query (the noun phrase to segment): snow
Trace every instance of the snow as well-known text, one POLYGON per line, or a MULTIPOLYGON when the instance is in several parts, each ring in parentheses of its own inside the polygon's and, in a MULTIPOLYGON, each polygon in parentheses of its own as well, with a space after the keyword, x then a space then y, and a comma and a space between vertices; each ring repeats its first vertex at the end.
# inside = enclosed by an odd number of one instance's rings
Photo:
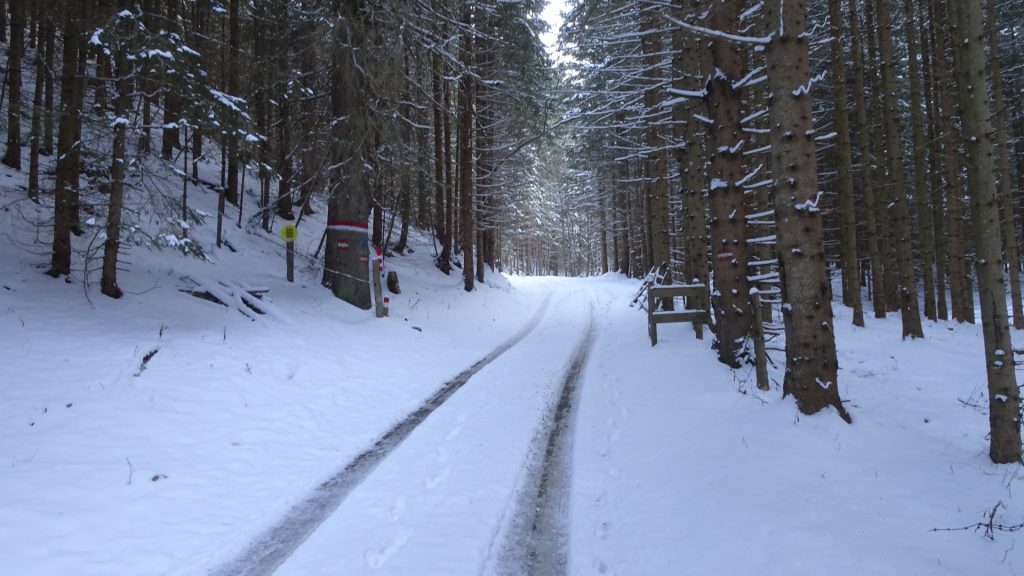
MULTIPOLYGON (((758 392, 747 369, 734 371, 717 362, 710 339, 696 340, 688 324, 662 324, 657 347, 649 346, 645 314, 627 307, 638 282, 613 274, 583 280, 493 276, 473 293, 464 293, 459 275, 443 276, 433 266, 429 234, 414 233, 411 254, 387 259, 403 283, 387 319, 376 319, 329 296, 307 255, 315 249, 324 214, 303 221, 296 283, 284 281, 284 244, 273 234, 226 228, 235 252, 214 248, 212 221, 191 223, 187 239, 167 229, 161 234, 202 247, 205 261, 172 249, 126 243, 121 300, 108 299, 82 277, 98 265, 77 259, 69 283, 44 276, 47 211, 23 199, 24 175, 0 166, 0 235, 16 241, 0 243, 0 358, 9 377, 0 392, 0 573, 40 575, 200 575, 236 560, 249 544, 452 378, 520 331, 540 309, 539 322, 523 340, 483 368, 396 447, 281 566, 277 574, 501 575, 523 573, 514 554, 534 468, 543 453, 542 435, 572 357, 595 320, 596 340, 583 371, 571 431, 571 473, 564 510, 569 574, 987 574, 1014 574, 1024 562, 1019 533, 996 531, 991 542, 980 531, 931 531, 975 525, 1001 502, 994 519, 1008 526, 1022 522, 1020 465, 992 465, 988 459, 985 363, 981 326, 929 322, 924 340, 902 340, 899 318, 867 319, 866 329, 852 327, 848 309, 834 305, 840 378, 818 385, 838 387, 855 422, 848 426, 832 411, 805 417, 780 392, 785 358, 773 351, 772 392, 758 392), (256 315, 229 295, 254 287, 267 288, 256 315), (199 287, 220 294, 233 305, 218 305, 183 292, 199 287)), ((201 187, 190 192, 190 208, 214 215, 217 195, 201 187)), ((140 212, 150 204, 131 188, 128 200, 140 212)), ((219 170, 205 162, 200 168, 212 182, 219 170)), ((89 234, 74 240, 81 251, 90 243, 89 234)), ((150 214, 139 226, 164 221, 150 214)))
POLYGON ((145 57, 147 56, 151 58, 157 57, 169 60, 174 60, 173 55, 169 52, 164 50, 156 49, 151 49, 146 51, 141 54, 145 57))

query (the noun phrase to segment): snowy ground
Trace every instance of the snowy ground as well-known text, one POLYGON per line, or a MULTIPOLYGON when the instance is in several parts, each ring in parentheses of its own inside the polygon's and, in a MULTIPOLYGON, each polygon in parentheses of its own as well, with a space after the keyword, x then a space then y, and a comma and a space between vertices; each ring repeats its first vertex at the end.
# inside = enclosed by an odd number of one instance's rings
MULTIPOLYGON (((189 232, 211 258, 206 263, 171 249, 132 247, 121 282, 126 297, 115 302, 84 285, 81 259, 70 282, 46 278, 45 228, 24 222, 36 212, 17 187, 20 175, 1 174, 0 208, 0 362, 6 373, 0 397, 0 575, 186 575, 215 573, 236 564, 249 546, 451 379, 531 325, 524 338, 485 366, 421 423, 337 503, 337 509, 281 564, 277 574, 502 575, 527 573, 537 565, 523 550, 546 550, 564 558, 532 573, 645 575, 692 574, 1013 574, 1024 566, 1024 548, 1016 550, 1017 532, 930 531, 976 524, 1000 501, 995 522, 1010 525, 1024 521, 1013 493, 1022 486, 1020 466, 994 466, 987 459, 985 396, 980 327, 927 323, 925 341, 901 341, 898 317, 852 328, 847 311, 837 308, 841 392, 855 420, 851 427, 832 413, 803 418, 777 390, 761 396, 746 373, 734 373, 716 362, 708 340, 698 342, 688 326, 661 326, 658 347, 648 345, 644 315, 626 306, 637 283, 614 275, 589 279, 496 277, 470 295, 432 267, 429 238, 416 238, 415 253, 390 260, 404 287, 383 321, 334 300, 320 287, 314 266, 302 266, 294 285, 283 280, 283 248, 278 237, 228 228, 234 252, 212 248, 212 219, 189 232), (584 346, 592 318, 596 336, 577 383, 561 464, 551 468, 552 497, 535 498, 569 365, 584 346), (198 284, 215 288, 222 283, 268 287, 264 314, 255 318, 181 292, 198 284), (554 528, 547 546, 529 542, 538 501, 554 528)), ((299 254, 315 250, 321 224, 316 220, 301 232, 299 254)), ((195 191, 195 207, 213 214, 213 193, 195 191)))

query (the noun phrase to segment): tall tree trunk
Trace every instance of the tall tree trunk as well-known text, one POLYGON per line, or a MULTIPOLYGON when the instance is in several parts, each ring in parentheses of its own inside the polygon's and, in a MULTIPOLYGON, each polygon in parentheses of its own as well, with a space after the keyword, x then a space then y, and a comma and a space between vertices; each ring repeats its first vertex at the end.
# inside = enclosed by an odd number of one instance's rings
MULTIPOLYGON (((229 33, 227 91, 231 96, 240 96, 239 85, 240 68, 239 53, 241 44, 240 25, 240 6, 241 0, 230 0, 229 7, 229 33)), ((239 169, 239 139, 236 127, 229 127, 229 132, 226 136, 228 145, 227 156, 228 163, 227 174, 227 188, 225 192, 226 201, 240 207, 240 198, 244 191, 239 189, 238 175, 239 169)))
MULTIPOLYGON (((126 169, 126 146, 127 118, 131 100, 129 75, 131 74, 131 63, 128 58, 127 47, 122 45, 113 50, 115 87, 114 108, 115 121, 113 129, 107 221, 101 281, 101 292, 112 298, 120 298, 123 294, 117 283, 117 269, 123 201, 123 194, 126 169)), ((118 23, 119 32, 127 33, 130 23, 118 23)), ((129 8, 128 0, 119 0, 119 10, 125 10, 129 8)))
POLYGON ((44 33, 45 58, 44 63, 45 72, 43 132, 41 148, 41 153, 48 156, 52 154, 54 149, 54 127, 55 123, 54 102, 54 70, 56 27, 56 15, 55 11, 48 12, 44 33))
MULTIPOLYGON (((645 197, 649 205, 647 225, 650 239, 650 265, 659 268, 664 276, 664 283, 671 284, 672 280, 670 245, 668 185, 665 152, 658 126, 654 122, 648 121, 645 128, 646 148, 644 164, 645 197)), ((644 55, 644 76, 647 82, 643 95, 644 113, 654 115, 662 99, 661 94, 662 74, 659 68, 663 59, 661 22, 657 12, 662 8, 652 4, 642 9, 640 14, 641 38, 641 48, 644 55)), ((661 309, 673 310, 673 302, 671 297, 660 301, 661 309)))
POLYGON ((616 231, 617 245, 616 257, 617 261, 617 271, 627 276, 631 274, 630 248, 627 201, 623 183, 627 176, 625 162, 619 164, 622 172, 621 179, 614 184, 615 215, 614 219, 616 231))
POLYGON ((16 170, 21 170, 21 121, 22 61, 24 54, 24 35, 25 19, 24 0, 10 0, 10 23, 11 27, 10 42, 8 49, 7 70, 7 76, 9 93, 8 98, 8 134, 5 153, 0 162, 16 170))
POLYGON ((786 370, 783 387, 784 394, 793 394, 801 413, 812 414, 832 405, 848 423, 851 419, 842 406, 838 390, 836 353, 831 304, 831 292, 825 258, 822 219, 819 204, 822 195, 818 190, 811 96, 808 92, 811 85, 806 30, 806 16, 802 0, 783 0, 767 3, 768 20, 777 31, 766 49, 769 88, 774 97, 769 99, 775 188, 775 202, 780 266, 784 287, 783 317, 786 329, 786 370))
MULTIPOLYGON (((81 227, 80 179, 82 171, 82 130, 83 124, 80 116, 74 123, 73 145, 69 151, 71 164, 69 168, 70 184, 72 190, 71 201, 71 230, 74 235, 79 236, 83 234, 81 227)), ((80 44, 77 50, 78 59, 75 85, 76 95, 75 100, 78 107, 76 112, 79 116, 83 113, 88 66, 87 61, 88 52, 85 35, 88 31, 88 25, 87 21, 92 9, 94 0, 82 0, 81 10, 86 22, 79 40, 80 44)))
MULTIPOLYGON (((303 94, 299 100, 300 116, 300 129, 302 134, 301 163, 300 199, 301 207, 300 216, 313 214, 311 202, 314 192, 319 188, 320 178, 318 167, 319 132, 316 123, 315 93, 316 83, 316 56, 313 49, 301 49, 300 66, 300 82, 303 94)), ((312 41, 317 26, 307 19, 302 26, 302 36, 312 41)), ((304 13, 308 13, 312 10, 314 0, 302 0, 301 8, 304 13)))
POLYGON ((444 99, 445 92, 442 85, 441 63, 438 55, 432 55, 433 123, 434 149, 434 188, 435 192, 434 209, 434 224, 436 237, 441 246, 441 253, 438 257, 436 263, 439 269, 445 274, 449 274, 451 270, 448 236, 449 230, 447 226, 449 209, 446 205, 446 156, 444 148, 446 113, 444 99))
MULTIPOLYGON (((710 80, 708 98, 709 115, 714 122, 712 140, 715 153, 712 160, 710 190, 712 249, 714 276, 714 290, 712 294, 716 323, 715 332, 719 361, 733 367, 739 367, 740 344, 750 332, 749 295, 747 276, 748 248, 746 241, 744 191, 738 183, 743 176, 741 109, 742 103, 739 83, 744 75, 744 57, 736 42, 717 36, 710 41, 713 63, 718 72, 710 80)), ((732 0, 721 5, 711 16, 710 28, 727 33, 737 33, 740 13, 744 11, 745 0, 732 0)))
POLYGON ((470 71, 473 67, 474 51, 472 33, 470 29, 472 22, 472 12, 470 4, 466 1, 462 10, 462 24, 464 28, 460 57, 464 69, 461 77, 459 91, 459 106, 460 110, 459 131, 460 156, 459 161, 460 231, 463 253, 463 271, 464 287, 467 292, 474 290, 474 245, 475 237, 474 194, 473 103, 473 81, 470 71))
POLYGON ((912 251, 908 197, 906 192, 904 167, 902 162, 901 131, 897 101, 895 74, 895 59, 892 38, 892 26, 890 18, 890 0, 877 0, 877 9, 879 36, 879 51, 882 64, 883 112, 885 119, 889 174, 891 182, 891 192, 889 196, 891 201, 890 218, 896 252, 899 286, 899 300, 902 318, 903 337, 919 338, 923 337, 912 251))
MULTIPOLYGON (((432 227, 431 212, 433 188, 427 181, 430 174, 431 161, 430 157, 431 151, 428 140, 431 135, 426 128, 415 129, 417 163, 418 167, 416 171, 416 187, 417 191, 416 220, 417 228, 426 229, 432 227)), ((425 88, 427 79, 432 77, 432 67, 424 65, 424 61, 429 62, 429 56, 417 50, 416 57, 417 82, 425 88)), ((433 110, 432 106, 421 106, 416 108, 416 124, 425 128, 430 120, 433 110)))
POLYGON ((904 28, 909 53, 910 97, 912 140, 912 155, 914 170, 914 195, 918 216, 921 261, 924 295, 924 316, 932 320, 937 318, 934 276, 935 260, 935 241, 930 194, 928 192, 926 169, 926 161, 927 144, 924 133, 925 121, 923 108, 920 66, 918 59, 920 52, 912 0, 903 0, 904 28))
POLYGON ((76 137, 82 94, 77 82, 78 54, 81 42, 81 0, 66 0, 64 8, 63 45, 62 53, 60 114, 58 132, 55 189, 54 228, 50 269, 47 273, 54 277, 70 274, 71 254, 71 230, 75 227, 73 206, 75 192, 73 184, 78 169, 71 152, 77 141, 76 137))
POLYGON ((970 288, 968 284, 967 253, 964 225, 964 214, 960 178, 961 167, 954 124, 953 104, 950 94, 949 62, 946 54, 949 22, 945 7, 941 0, 932 0, 934 15, 932 21, 936 36, 934 48, 934 68, 938 87, 940 136, 943 152, 944 191, 946 200, 948 239, 948 272, 951 296, 951 310, 953 319, 958 322, 973 321, 973 312, 968 295, 970 288))
POLYGON ((445 80, 442 85, 443 91, 442 98, 444 113, 442 117, 443 129, 443 158, 445 198, 444 205, 445 231, 445 244, 442 250, 442 261, 446 258, 450 261, 452 255, 456 235, 455 224, 455 185, 453 175, 453 161, 451 132, 450 97, 449 83, 445 80))
POLYGON ((289 88, 292 79, 290 48, 292 40, 288 35, 290 14, 287 2, 277 2, 275 6, 275 19, 282 29, 278 32, 276 62, 277 81, 280 85, 277 101, 278 116, 277 121, 277 154, 278 192, 276 200, 276 212, 279 217, 286 220, 294 220, 292 190, 293 186, 291 108, 291 94, 289 88))
MULTIPOLYGON (((888 197, 891 193, 885 174, 885 141, 884 136, 881 143, 873 141, 870 150, 870 172, 873 183, 872 187, 875 194, 875 202, 872 208, 877 226, 881 268, 877 269, 882 281, 882 290, 874 294, 878 297, 887 312, 899 310, 897 270, 894 246, 894 238, 889 207, 891 203, 888 197)), ((880 72, 882 67, 879 57, 878 40, 879 35, 876 17, 876 2, 872 0, 865 0, 864 6, 865 18, 865 30, 867 38, 867 55, 868 93, 871 97, 868 112, 872 134, 884 134, 886 129, 884 121, 881 76, 880 72)))
MULTIPOLYGON (((175 149, 180 147, 180 132, 178 125, 181 119, 179 97, 176 88, 170 85, 165 86, 163 120, 161 147, 161 157, 166 161, 171 161, 175 149)), ((176 29, 178 0, 167 0, 167 21, 176 29)))
MULTIPOLYGON (((39 160, 42 147, 43 115, 44 117, 43 100, 46 71, 44 65, 43 42, 40 42, 34 58, 35 68, 35 77, 31 123, 29 172, 27 196, 34 201, 38 203, 39 193, 39 172, 40 164, 39 160)), ((52 16, 49 8, 39 8, 40 28, 49 25, 49 21, 52 16)))
MULTIPOLYGON (((697 283, 705 285, 705 289, 699 297, 689 299, 687 306, 692 309, 708 310, 709 277, 707 254, 707 222, 705 196, 705 161, 702 142, 706 136, 700 122, 693 116, 698 113, 699 100, 689 99, 674 106, 674 138, 685 143, 683 149, 676 148, 676 156, 685 209, 684 223, 685 237, 685 250, 687 257, 685 283, 697 283)), ((672 37, 674 55, 673 60, 674 89, 685 90, 684 75, 688 67, 695 70, 694 78, 701 78, 707 71, 710 55, 704 42, 685 33, 681 27, 676 27, 672 37)), ((690 11, 676 7, 676 18, 682 21, 689 17, 690 11)))
POLYGON ((368 86, 362 68, 356 60, 365 53, 364 43, 368 33, 365 0, 335 3, 335 23, 330 77, 331 135, 331 167, 325 257, 324 283, 336 297, 364 310, 372 308, 369 263, 370 252, 367 220, 370 210, 371 197, 370 183, 365 169, 366 153, 372 146, 372 115, 365 97, 368 86))
POLYGON ((864 326, 863 310, 861 299, 857 250, 856 217, 854 202, 852 157, 845 73, 845 55, 843 39, 841 0, 829 0, 830 9, 832 69, 835 104, 834 108, 837 137, 836 162, 840 228, 840 248, 843 288, 843 303, 853 309, 853 325, 864 326))
POLYGON ((1010 185, 1011 175, 1009 161, 1007 127, 1009 123, 1004 92, 998 35, 998 22, 995 6, 996 0, 987 0, 987 30, 989 54, 988 60, 992 86, 993 110, 996 130, 995 135, 996 162, 999 184, 998 190, 1001 208, 1003 239, 1009 272, 1013 325, 1017 329, 1024 329, 1024 307, 1022 307, 1022 295, 1020 275, 1020 256, 1015 231, 1014 204, 1010 185))
MULTIPOLYGON (((606 192, 599 187, 597 196, 600 243, 600 269, 602 274, 607 274, 609 270, 608 235, 609 221, 607 217, 608 213, 606 205, 606 192)), ((599 185, 602 181, 603 175, 597 176, 599 185)))
POLYGON ((859 20, 857 9, 858 0, 849 0, 851 49, 853 56, 853 90, 858 128, 857 148, 860 154, 861 180, 866 226, 866 240, 871 271, 871 291, 873 311, 876 318, 884 318, 886 314, 882 248, 877 213, 874 183, 872 174, 871 139, 872 129, 869 123, 864 74, 864 59, 860 43, 859 20))
POLYGON ((925 79, 928 125, 929 173, 929 182, 933 215, 932 219, 935 238, 935 255, 936 319, 946 320, 949 318, 946 294, 946 282, 948 266, 945 225, 945 203, 943 195, 941 165, 941 144, 938 139, 939 129, 938 98, 936 94, 939 88, 936 84, 934 66, 934 14, 930 0, 917 0, 920 14, 927 15, 928 25, 923 31, 921 52, 925 79))
POLYGON ((295 220, 293 209, 293 173, 291 151, 291 137, 290 104, 288 96, 282 96, 279 104, 278 133, 277 161, 278 181, 278 192, 276 202, 276 212, 279 217, 285 220, 295 220))
MULTIPOLYGON (((142 132, 139 137, 138 148, 139 154, 147 154, 151 151, 152 139, 151 134, 153 121, 152 112, 156 99, 157 83, 151 74, 146 73, 140 80, 140 86, 142 93, 142 132)), ((157 9, 158 0, 142 0, 143 18, 143 25, 149 29, 155 29, 155 13, 157 9)))
POLYGON ((956 65, 957 84, 967 156, 968 178, 975 228, 978 232, 976 240, 977 265, 989 398, 990 442, 990 457, 994 463, 1021 462, 1020 414, 1020 398, 1015 376, 1012 342, 1008 320, 999 235, 990 232, 999 229, 1000 220, 993 154, 993 134, 989 119, 989 104, 986 91, 984 40, 980 0, 961 0, 950 3, 956 36, 954 44, 959 55, 956 65))

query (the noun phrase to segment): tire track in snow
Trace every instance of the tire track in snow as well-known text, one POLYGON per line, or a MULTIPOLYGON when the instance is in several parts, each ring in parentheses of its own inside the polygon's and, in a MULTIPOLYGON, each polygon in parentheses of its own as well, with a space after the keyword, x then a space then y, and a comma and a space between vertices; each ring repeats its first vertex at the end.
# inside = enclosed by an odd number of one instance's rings
POLYGON ((512 519, 498 561, 496 573, 503 576, 554 576, 566 574, 568 568, 569 502, 571 483, 572 437, 580 386, 580 380, 596 335, 594 306, 592 301, 587 330, 575 351, 563 380, 557 403, 534 439, 534 456, 523 491, 519 497, 518 510, 512 519))
POLYGON ((429 416, 482 369, 516 345, 537 327, 549 306, 552 294, 548 294, 526 325, 505 342, 445 384, 418 408, 388 430, 370 447, 358 455, 336 474, 318 486, 309 497, 293 506, 282 519, 258 536, 237 558, 208 573, 218 576, 266 576, 271 574, 332 514, 351 492, 415 430, 429 416))

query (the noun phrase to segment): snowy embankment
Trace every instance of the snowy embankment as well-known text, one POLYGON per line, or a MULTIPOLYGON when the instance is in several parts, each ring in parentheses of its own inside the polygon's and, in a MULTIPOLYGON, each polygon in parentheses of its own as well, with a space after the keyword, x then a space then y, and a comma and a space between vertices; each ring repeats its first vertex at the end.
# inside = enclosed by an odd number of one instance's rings
MULTIPOLYGON (((849 310, 836 306, 841 393, 855 421, 848 426, 832 411, 810 417, 798 415, 792 400, 781 400, 778 388, 763 396, 753 384, 754 376, 735 373, 714 361, 710 343, 697 341, 687 326, 668 325, 654 349, 640 336, 642 319, 623 305, 627 289, 601 291, 603 331, 594 349, 579 414, 572 510, 573 574, 660 575, 664 574, 857 575, 988 575, 1021 573, 1024 547, 1015 547, 1022 534, 996 531, 992 542, 980 531, 931 531, 987 522, 990 509, 1002 502, 994 521, 1008 525, 1024 522, 1024 510, 1013 496, 1024 488, 1020 465, 992 465, 987 454, 987 403, 981 327, 944 322, 926 324, 926 340, 901 341, 899 318, 869 319, 866 330, 851 326, 849 310)), ((783 355, 775 351, 772 378, 781 384, 783 355)))
MULTIPOLYGON (((69 283, 45 276, 48 212, 22 200, 21 177, 3 170, 0 180, 0 344, 0 360, 6 373, 0 399, 0 575, 203 575, 226 564, 445 383, 523 328, 548 295, 551 301, 533 332, 475 375, 389 454, 281 567, 279 574, 386 574, 397 575, 516 574, 517 525, 528 509, 532 472, 569 362, 585 333, 593 305, 597 336, 579 384, 566 510, 568 572, 575 575, 762 574, 1013 574, 1024 561, 1014 532, 930 531, 982 522, 998 502, 995 523, 1018 524, 1024 516, 1013 496, 1021 481, 1020 468, 989 463, 980 327, 928 323, 924 341, 901 341, 897 317, 852 328, 845 310, 836 307, 841 391, 855 422, 847 426, 833 412, 805 418, 776 390, 759 398, 750 375, 729 371, 687 325, 663 325, 658 346, 650 348, 643 314, 626 306, 637 283, 614 276, 583 280, 492 277, 491 284, 466 295, 457 276, 445 277, 432 268, 429 238, 417 237, 414 253, 389 260, 403 282, 388 319, 377 320, 330 297, 310 263, 299 266, 296 284, 284 282, 282 243, 273 235, 228 227, 233 251, 213 249, 211 217, 188 232, 210 258, 206 263, 171 248, 130 247, 120 283, 127 296, 116 302, 83 285, 82 259, 69 283), (226 291, 225 285, 267 287, 262 315, 247 314, 184 293, 197 285, 226 291)), ((315 251, 323 215, 307 220, 300 233, 299 255, 315 251)), ((193 191, 194 208, 213 214, 213 192, 193 191)), ((96 242, 91 228, 76 247, 96 242)))

